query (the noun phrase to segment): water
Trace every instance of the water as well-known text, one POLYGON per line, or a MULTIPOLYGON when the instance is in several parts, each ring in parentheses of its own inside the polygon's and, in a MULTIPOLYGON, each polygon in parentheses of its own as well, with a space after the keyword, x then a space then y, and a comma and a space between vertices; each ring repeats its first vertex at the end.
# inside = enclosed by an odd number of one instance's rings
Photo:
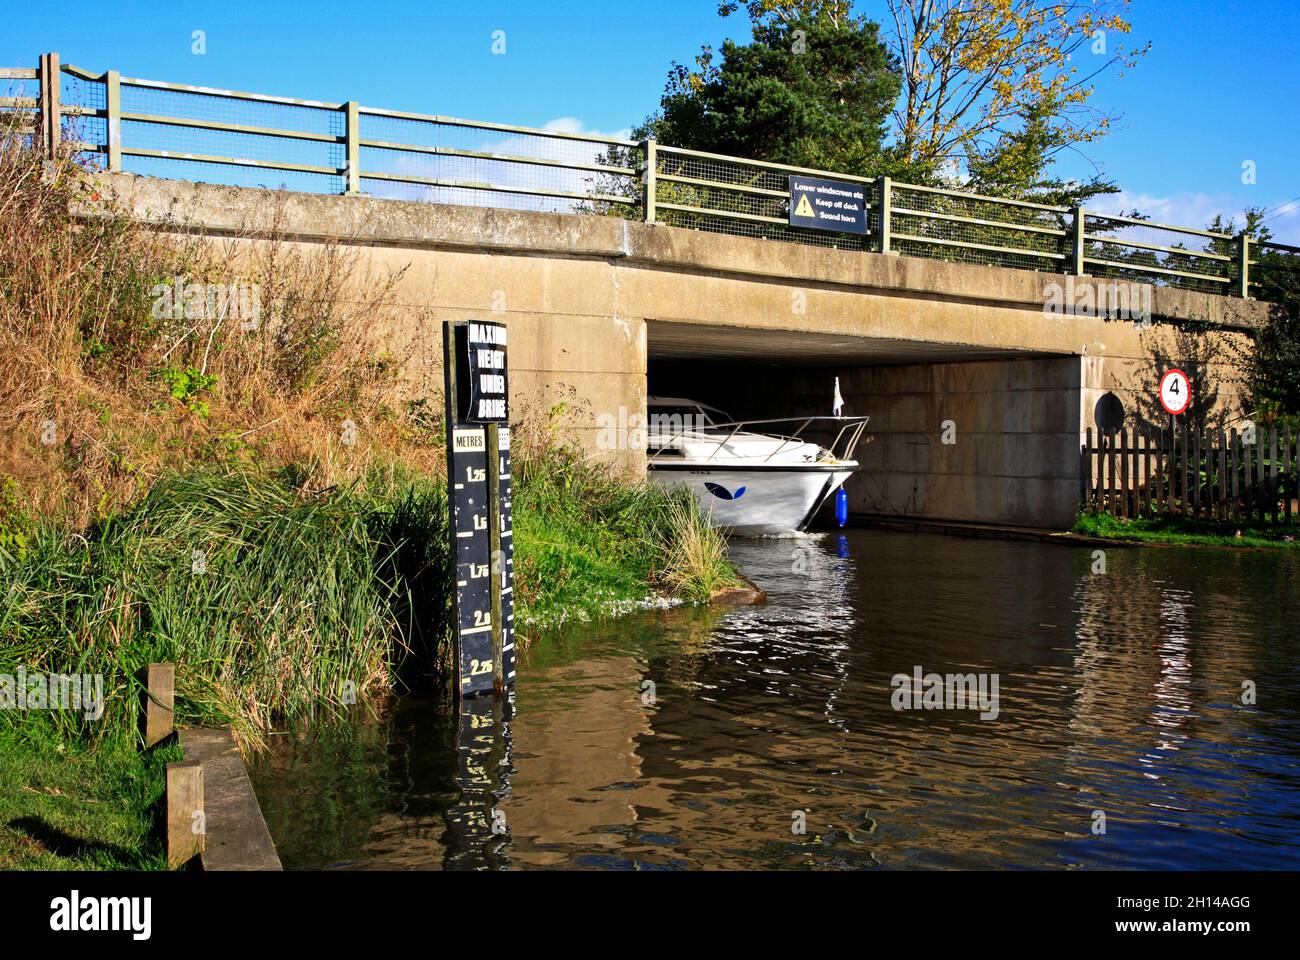
POLYGON ((1298 868, 1300 860, 1300 561, 1275 552, 1108 548, 1105 574, 1094 574, 1092 549, 853 530, 781 541, 733 542, 733 557, 770 595, 761 608, 649 611, 606 624, 573 627, 538 642, 520 675, 512 714, 486 702, 459 718, 432 704, 406 700, 382 722, 281 744, 255 771, 256 787, 288 868, 906 869, 911 868, 1298 868), (923 672, 997 675, 997 719, 981 719, 979 710, 894 710, 891 677, 923 672), (1243 682, 1254 683, 1258 703, 1242 704, 1243 682))

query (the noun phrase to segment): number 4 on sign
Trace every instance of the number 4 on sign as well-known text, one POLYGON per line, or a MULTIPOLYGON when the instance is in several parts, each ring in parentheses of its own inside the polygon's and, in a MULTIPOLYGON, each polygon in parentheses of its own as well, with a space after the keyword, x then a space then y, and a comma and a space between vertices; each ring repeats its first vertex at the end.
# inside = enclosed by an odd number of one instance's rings
POLYGON ((1174 369, 1165 373, 1161 379, 1159 391, 1159 399, 1166 412, 1175 416, 1185 412, 1190 402, 1191 395, 1190 382, 1186 374, 1182 370, 1174 369))

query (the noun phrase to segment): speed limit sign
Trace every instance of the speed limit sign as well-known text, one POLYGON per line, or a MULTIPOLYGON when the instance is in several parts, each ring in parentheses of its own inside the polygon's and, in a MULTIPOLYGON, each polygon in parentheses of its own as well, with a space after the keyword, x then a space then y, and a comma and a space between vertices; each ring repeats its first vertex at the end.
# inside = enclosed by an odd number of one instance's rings
POLYGON ((1164 374, 1160 383, 1160 401, 1165 410, 1172 415, 1179 415, 1186 411, 1190 401, 1190 382, 1186 374, 1178 369, 1172 369, 1164 374))

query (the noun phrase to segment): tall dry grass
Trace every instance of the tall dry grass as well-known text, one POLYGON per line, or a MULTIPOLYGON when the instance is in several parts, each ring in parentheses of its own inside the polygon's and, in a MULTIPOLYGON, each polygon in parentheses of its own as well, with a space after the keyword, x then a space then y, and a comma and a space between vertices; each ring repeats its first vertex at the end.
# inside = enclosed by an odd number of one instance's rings
POLYGON ((163 229, 144 227, 113 202, 94 175, 67 153, 49 160, 0 131, 0 401, 0 481, 10 477, 19 498, 37 512, 65 514, 75 524, 90 522, 132 502, 168 471, 198 464, 240 462, 304 465, 304 485, 314 489, 355 479, 399 447, 405 463, 437 473, 443 460, 440 432, 420 413, 440 407, 435 398, 418 395, 400 373, 412 358, 393 354, 377 336, 388 317, 420 323, 395 297, 402 271, 376 272, 347 241, 300 244, 284 235, 281 194, 267 194, 277 212, 270 232, 212 241, 175 222, 163 229), (169 313, 159 291, 179 285, 214 285, 256 292, 256 321, 225 301, 205 301, 201 310, 176 297, 169 313))
MULTIPOLYGON (((396 300, 402 272, 375 273, 347 242, 302 244, 284 233, 283 196, 268 191, 272 229, 213 242, 177 222, 150 229, 127 215, 69 155, 47 159, 0 133, 0 580, 0 666, 24 664, 51 672, 102 671, 110 680, 118 730, 129 729, 134 713, 135 670, 154 659, 178 664, 180 715, 191 722, 232 722, 252 740, 288 719, 336 711, 389 690, 407 652, 433 656, 416 668, 445 677, 450 598, 440 392, 404 376, 420 359, 392 353, 376 333, 401 311, 405 327, 425 321, 396 300), (227 302, 215 310, 158 310, 159 294, 180 282, 255 289, 260 310, 253 325, 227 302)), ((523 403, 514 433, 517 611, 520 622, 556 622, 576 612, 596 616, 658 588, 705 600, 714 584, 730 576, 721 538, 691 504, 646 484, 628 484, 563 439, 556 423, 581 400, 574 390, 564 404, 523 403)))

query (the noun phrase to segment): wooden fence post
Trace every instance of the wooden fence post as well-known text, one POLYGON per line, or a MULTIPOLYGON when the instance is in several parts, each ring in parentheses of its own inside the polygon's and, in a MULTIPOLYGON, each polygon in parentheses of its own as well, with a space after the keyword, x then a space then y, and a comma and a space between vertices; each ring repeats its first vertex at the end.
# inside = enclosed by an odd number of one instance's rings
POLYGON ((1261 523, 1264 519, 1265 502, 1264 493, 1264 486, 1265 474, 1263 452, 1263 439, 1257 426, 1255 434, 1255 488, 1256 512, 1261 523))
POLYGON ((1227 482, 1227 454, 1226 447, 1227 443, 1226 436, 1221 427, 1218 432, 1218 492, 1217 497, 1218 503, 1217 516, 1220 521, 1228 519, 1228 512, 1229 504, 1227 482))
POLYGON ((1115 514, 1114 493, 1115 487, 1114 434, 1107 433, 1104 441, 1106 466, 1105 495, 1105 503, 1104 508, 1107 513, 1115 514))
POLYGON ((1250 294, 1249 268, 1250 264, 1250 237, 1243 231, 1236 239, 1236 249, 1237 271, 1235 295, 1242 298, 1249 298, 1250 294))
POLYGON ((40 96, 40 115, 39 144, 47 157, 54 157, 60 145, 61 139, 61 71, 58 53, 52 52, 40 55, 39 66, 40 96))
POLYGON ((657 160, 656 139, 648 138, 643 143, 644 158, 643 185, 643 206, 644 222, 651 224, 657 223, 657 160))
POLYGON ((1153 479, 1152 460, 1152 441, 1151 430, 1149 425, 1141 430, 1143 451, 1142 457, 1145 482, 1143 489, 1144 512, 1147 517, 1152 517, 1152 483, 1153 479))
POLYGON ((878 236, 877 240, 878 252, 885 254, 892 254, 892 179, 888 176, 878 177, 879 190, 878 236))
POLYGON ((1156 469, 1156 429, 1151 424, 1147 424, 1147 515, 1152 516, 1156 515, 1156 469))
POLYGON ((1129 510, 1128 487, 1129 474, 1128 441, 1128 429, 1121 429, 1119 433, 1119 486, 1118 491, 1120 499, 1117 512, 1119 516, 1127 518, 1130 514, 1129 510))
POLYGON ((1104 442, 1104 436, 1099 430, 1090 455, 1090 464, 1093 464, 1093 457, 1095 453, 1095 472, 1091 473, 1094 492, 1093 505, 1096 510, 1104 513, 1104 496, 1103 491, 1104 465, 1102 453, 1102 446, 1104 442))
POLYGON ((360 193, 360 163, 359 159, 361 138, 359 103, 355 101, 349 101, 343 104, 342 111, 344 115, 345 143, 344 193, 354 195, 360 193))
POLYGON ((105 90, 106 141, 106 168, 108 172, 117 173, 122 171, 122 136, 120 76, 118 71, 110 70, 101 75, 105 90))
POLYGON ((1158 492, 1159 500, 1159 509, 1162 515, 1166 515, 1171 512, 1170 483, 1170 460, 1171 452, 1169 438, 1162 426, 1159 431, 1158 448, 1158 470, 1160 475, 1158 492))
POLYGON ((150 663, 146 671, 146 688, 144 692, 145 724, 145 746, 150 748, 173 733, 174 715, 174 694, 175 666, 170 663, 150 663))
POLYGON ((1249 465, 1249 449, 1245 441, 1245 433, 1237 434, 1234 428, 1235 439, 1234 452, 1234 488, 1236 512, 1235 516, 1239 521, 1248 511, 1249 465))
POLYGON ((1203 455, 1203 431, 1191 425, 1193 458, 1192 467, 1192 493, 1193 515, 1195 519, 1200 519, 1202 511, 1202 487, 1201 482, 1203 455))
POLYGON ((1086 511, 1089 507, 1089 496, 1091 485, 1091 462, 1092 428, 1088 426, 1085 433, 1085 439, 1081 453, 1079 469, 1080 477, 1080 511, 1086 511))
POLYGON ((1291 427, 1284 427, 1282 433, 1282 493, 1283 513, 1286 514, 1287 523, 1291 523, 1291 501, 1295 494, 1296 485, 1291 481, 1291 427))
POLYGON ((1268 485, 1269 497, 1268 504, 1271 508, 1272 520, 1275 524, 1279 521, 1278 484, 1278 431, 1275 423, 1270 431, 1270 477, 1268 485))
POLYGON ((1071 250, 1070 273, 1076 276, 1081 276, 1085 275, 1086 266, 1085 261, 1086 246, 1085 242, 1086 226, 1086 211, 1081 207, 1075 206, 1071 212, 1071 250))

